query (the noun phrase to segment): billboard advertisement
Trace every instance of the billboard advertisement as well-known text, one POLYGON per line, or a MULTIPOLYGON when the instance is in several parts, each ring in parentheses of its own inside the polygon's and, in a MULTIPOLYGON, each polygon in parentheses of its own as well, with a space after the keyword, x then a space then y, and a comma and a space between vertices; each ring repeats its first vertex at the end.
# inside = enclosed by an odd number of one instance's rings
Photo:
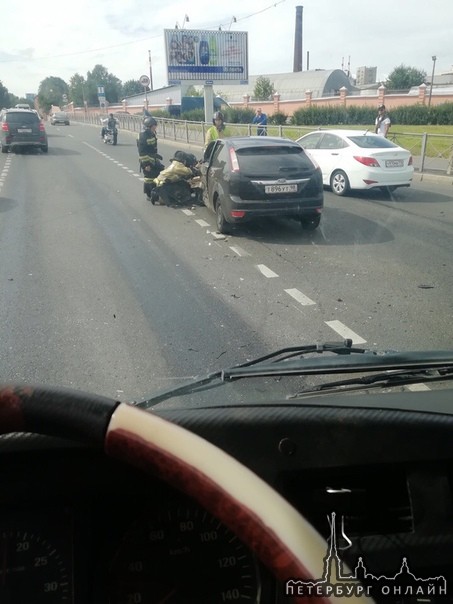
POLYGON ((164 30, 168 80, 168 85, 177 84, 187 80, 201 84, 209 83, 228 83, 239 84, 248 83, 248 32, 241 32, 173 29, 175 30, 164 30))

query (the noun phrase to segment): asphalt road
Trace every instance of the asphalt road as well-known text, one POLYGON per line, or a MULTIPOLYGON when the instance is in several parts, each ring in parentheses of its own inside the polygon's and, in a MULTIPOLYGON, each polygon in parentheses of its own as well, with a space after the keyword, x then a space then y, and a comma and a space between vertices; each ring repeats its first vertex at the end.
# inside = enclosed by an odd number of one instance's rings
MULTIPOLYGON (((49 154, 0 154, 0 380, 63 385, 123 399, 139 399, 156 389, 169 387, 183 379, 228 366, 280 347, 352 337, 355 343, 383 350, 452 348, 453 290, 453 189, 440 181, 423 180, 396 192, 391 199, 378 192, 338 198, 326 190, 322 225, 315 233, 304 233, 296 222, 281 220, 248 226, 225 238, 215 233, 215 217, 204 207, 173 209, 151 205, 143 198, 134 134, 121 131, 117 147, 101 144, 99 129, 89 125, 49 126, 49 154)), ((159 148, 166 163, 180 146, 160 140, 159 148)))

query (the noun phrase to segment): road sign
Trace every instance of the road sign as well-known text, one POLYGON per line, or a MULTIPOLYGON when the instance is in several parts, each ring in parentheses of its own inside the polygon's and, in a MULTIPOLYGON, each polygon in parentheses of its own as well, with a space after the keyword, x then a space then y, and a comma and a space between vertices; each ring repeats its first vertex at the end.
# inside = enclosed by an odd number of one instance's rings
POLYGON ((149 86, 150 82, 150 78, 146 75, 142 75, 139 80, 142 86, 145 86, 143 87, 149 86))

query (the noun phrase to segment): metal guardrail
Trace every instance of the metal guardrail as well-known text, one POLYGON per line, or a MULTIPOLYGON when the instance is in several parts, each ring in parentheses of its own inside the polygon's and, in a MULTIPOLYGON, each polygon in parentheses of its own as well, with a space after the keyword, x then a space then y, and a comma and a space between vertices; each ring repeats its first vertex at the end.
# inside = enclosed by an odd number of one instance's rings
MULTIPOLYGON (((388 139, 412 152, 415 170, 420 173, 431 173, 448 176, 453 176, 453 135, 446 135, 423 133, 404 133, 392 132, 388 139)), ((159 124, 159 137, 165 139, 203 147, 206 133, 211 124, 163 118, 156 118, 159 124)), ((268 135, 296 139, 312 131, 322 129, 305 126, 277 125, 267 125, 268 135)), ((141 132, 143 118, 139 115, 116 115, 122 129, 134 132, 141 132)), ((228 124, 228 128, 235 136, 250 136, 256 134, 256 125, 248 124, 228 124)), ((93 124, 101 126, 101 118, 106 118, 105 114, 85 114, 77 112, 70 116, 73 121, 93 124)))

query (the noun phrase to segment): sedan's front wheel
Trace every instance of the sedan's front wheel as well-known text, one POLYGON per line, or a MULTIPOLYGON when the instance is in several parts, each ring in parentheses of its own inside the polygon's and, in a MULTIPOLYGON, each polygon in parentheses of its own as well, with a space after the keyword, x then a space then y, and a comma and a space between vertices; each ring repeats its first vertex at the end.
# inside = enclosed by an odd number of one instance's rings
POLYGON ((341 170, 337 170, 333 172, 330 181, 330 185, 332 190, 336 195, 343 196, 347 193, 350 187, 349 181, 346 173, 341 170))

